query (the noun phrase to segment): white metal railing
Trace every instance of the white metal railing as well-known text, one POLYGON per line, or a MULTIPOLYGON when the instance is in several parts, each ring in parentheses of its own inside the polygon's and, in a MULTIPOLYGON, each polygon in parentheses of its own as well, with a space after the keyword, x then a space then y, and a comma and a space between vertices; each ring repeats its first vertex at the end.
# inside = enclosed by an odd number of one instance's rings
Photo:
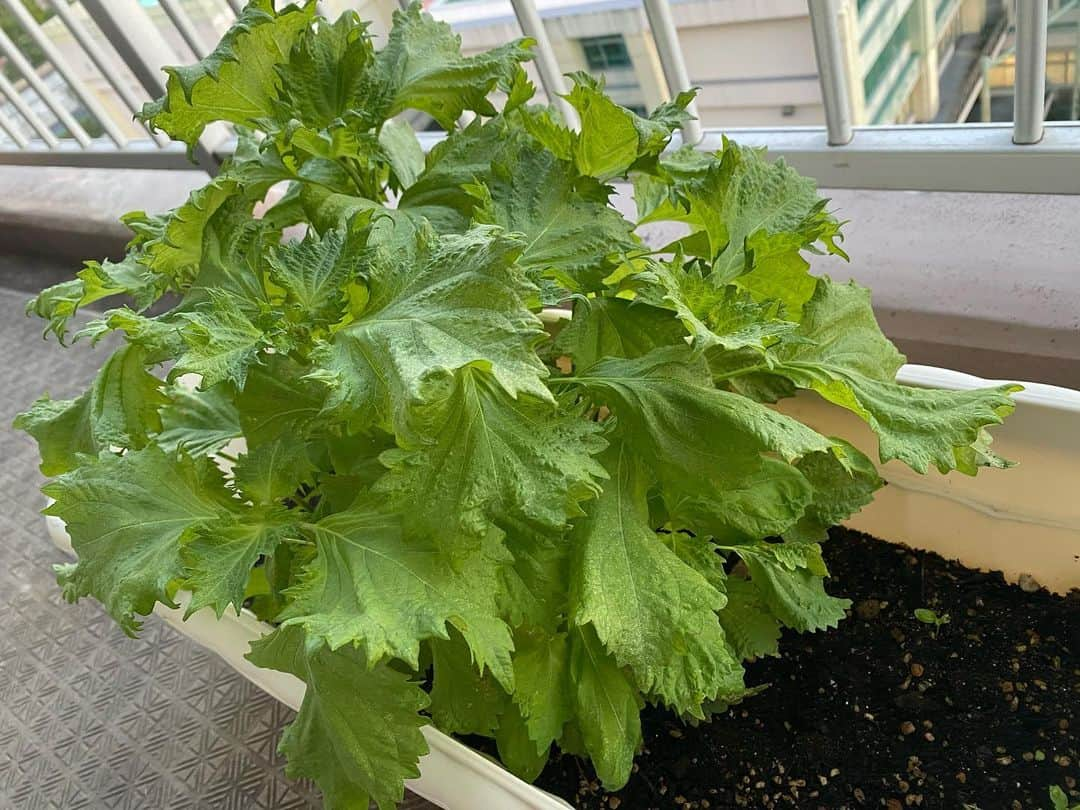
MULTIPOLYGON (((221 129, 213 131, 220 142, 204 141, 195 151, 197 163, 192 165, 182 144, 173 144, 165 137, 133 124, 131 118, 147 100, 165 92, 162 64, 174 64, 204 57, 212 49, 179 0, 159 0, 165 20, 173 26, 176 40, 188 48, 190 56, 179 54, 137 0, 86 0, 71 5, 67 0, 47 0, 47 6, 56 16, 46 24, 39 23, 20 0, 0 0, 42 55, 44 62, 35 66, 7 33, 0 29, 0 51, 17 78, 0 73, 0 127, 10 144, 0 146, 0 164, 43 165, 113 168, 215 169, 220 162, 213 152, 220 144, 221 129), (88 61, 96 72, 91 76, 73 65, 72 61, 88 61), (60 48, 57 34, 70 38, 70 48, 60 48), (87 130, 92 121, 101 134, 92 136, 87 130), (90 85, 96 82, 107 91, 103 94, 90 85), (105 94, 113 96, 107 109, 105 94)), ((244 3, 219 0, 221 11, 233 19, 244 3)))
POLYGON ((810 2, 811 15, 810 20, 820 80, 823 88, 830 87, 832 92, 822 93, 827 125, 827 143, 831 146, 844 146, 853 139, 852 113, 849 89, 846 80, 845 57, 838 24, 839 12, 839 0, 827 0, 816 2, 810 2))
POLYGON ((536 65, 545 91, 568 124, 572 126, 577 122, 576 110, 563 98, 567 92, 566 84, 559 69, 555 55, 545 28, 537 10, 534 0, 511 0, 514 11, 524 35, 535 40, 536 65))
POLYGON ((1034 144, 1042 140, 1044 129, 1044 107, 1046 87, 1045 73, 1047 50, 1048 0, 1027 0, 1017 4, 1016 41, 1016 66, 1014 86, 1014 142, 1018 144, 1034 144))
MULTIPOLYGON (((853 127, 851 72, 840 32, 840 14, 853 13, 854 0, 807 0, 826 121, 825 127, 728 129, 723 131, 741 142, 765 146, 829 187, 1059 193, 1080 194, 1080 124, 1044 124, 1048 0, 1016 0, 1015 116, 1013 124, 978 124, 853 127)), ((0 71, 0 128, 10 145, 0 147, 0 163, 125 168, 200 168, 213 173, 232 140, 224 127, 208 128, 195 152, 196 165, 187 160, 185 148, 144 132, 132 135, 130 122, 104 108, 86 76, 80 76, 19 0, 0 0, 10 9, 69 91, 66 103, 4 33, 0 32, 0 49, 20 78, 14 82, 0 71), (70 109, 72 99, 102 126, 102 136, 92 138, 70 109), (42 114, 47 111, 56 120, 52 125, 42 114)), ((127 116, 138 110, 145 99, 161 96, 165 89, 161 64, 185 62, 137 0, 48 0, 61 24, 115 94, 127 116), (106 48, 87 24, 91 19, 109 43, 106 48)), ((544 91, 573 123, 573 111, 562 97, 567 89, 535 0, 510 0, 523 33, 536 40, 535 63, 544 91)), ((642 0, 668 90, 674 95, 691 84, 668 0, 642 0)), ((212 42, 201 32, 180 0, 158 0, 172 39, 198 59, 210 51, 212 42)), ((676 142, 716 148, 721 130, 703 130, 695 120, 688 123, 676 142)), ((234 16, 242 10, 243 0, 206 0, 234 16)), ((423 134, 425 144, 440 136, 423 134)))
MULTIPOLYGON (((669 92, 674 95, 689 89, 691 85, 682 50, 671 13, 669 0, 644 0, 647 17, 660 59, 669 92)), ((696 102, 692 102, 686 110, 693 117, 685 123, 682 129, 683 140, 690 144, 696 144, 702 139, 702 129, 697 118, 696 102)))

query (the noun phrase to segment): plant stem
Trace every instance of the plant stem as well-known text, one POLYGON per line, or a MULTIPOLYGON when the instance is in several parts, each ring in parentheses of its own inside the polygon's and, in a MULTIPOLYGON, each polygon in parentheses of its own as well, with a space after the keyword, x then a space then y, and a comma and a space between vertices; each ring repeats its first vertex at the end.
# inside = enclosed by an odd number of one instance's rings
POLYGON ((758 364, 724 374, 714 375, 714 381, 733 379, 748 374, 769 369, 766 364, 758 364))

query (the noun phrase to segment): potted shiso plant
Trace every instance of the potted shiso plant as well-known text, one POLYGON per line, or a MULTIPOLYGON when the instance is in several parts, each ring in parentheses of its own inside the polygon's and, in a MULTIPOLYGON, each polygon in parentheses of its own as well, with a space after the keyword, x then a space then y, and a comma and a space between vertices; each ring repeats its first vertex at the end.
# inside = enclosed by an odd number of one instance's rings
POLYGON ((770 405, 803 389, 859 416, 878 434, 881 461, 898 460, 920 473, 1009 466, 991 451, 988 430, 1012 411, 1015 385, 945 392, 896 383, 903 358, 878 329, 866 289, 810 274, 805 252, 842 257, 841 226, 809 180, 757 150, 725 141, 717 152, 666 149, 691 97, 686 93, 642 117, 612 102, 600 81, 575 73, 568 99, 581 123, 570 130, 551 107, 532 103, 527 39, 466 58, 450 29, 413 7, 399 13, 381 50, 353 12, 331 22, 316 16, 314 3, 275 10, 270 0, 254 0, 203 62, 168 70, 168 95, 143 109, 143 121, 194 148, 208 124, 235 124, 238 145, 217 176, 171 213, 126 215, 134 236, 123 261, 88 262, 77 278, 42 291, 28 306, 63 343, 79 308, 121 295, 127 301, 82 324, 73 337, 117 345, 85 395, 64 402, 43 397, 16 421, 39 442, 50 514, 65 522, 78 562, 56 567, 66 598, 96 598, 130 635, 157 604, 224 619, 245 609, 268 626, 247 657, 259 668, 292 674, 307 686, 298 716, 281 743, 290 775, 315 779, 332 808, 393 807, 428 747, 421 727, 494 740, 488 748, 512 772, 532 781, 555 749, 587 759, 606 790, 626 784, 642 745, 641 711, 648 703, 696 725, 761 690, 744 683, 744 661, 776 653, 782 627, 805 633, 835 627, 851 603, 826 592, 825 531, 868 504, 882 482, 872 461, 844 439, 821 434, 770 405), (449 133, 426 154, 399 113, 425 112, 449 133), (645 245, 635 229, 657 220, 684 223, 685 235, 658 251, 645 245), (612 181, 633 182, 636 223, 612 206, 612 181), (164 296, 167 312, 146 314, 164 296))

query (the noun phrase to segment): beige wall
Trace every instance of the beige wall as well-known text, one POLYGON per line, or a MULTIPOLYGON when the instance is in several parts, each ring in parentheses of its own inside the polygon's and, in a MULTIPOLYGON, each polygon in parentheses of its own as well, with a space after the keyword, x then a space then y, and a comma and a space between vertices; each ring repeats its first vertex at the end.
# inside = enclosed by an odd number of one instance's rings
POLYGON ((808 16, 789 18, 767 19, 735 24, 700 26, 680 30, 679 34, 692 82, 700 87, 699 108, 704 126, 781 126, 821 124, 824 120, 808 16), (793 116, 782 116, 784 106, 794 106, 793 116))
POLYGON ((769 20, 716 26, 705 26, 680 29, 679 35, 690 76, 693 81, 721 78, 753 78, 800 75, 816 76, 817 72, 810 29, 809 17, 769 20))
POLYGON ((821 125, 824 121, 824 110, 821 104, 795 105, 795 113, 790 116, 783 116, 779 107, 773 106, 713 106, 699 102, 699 115, 704 127, 724 129, 734 127, 776 127, 821 125))

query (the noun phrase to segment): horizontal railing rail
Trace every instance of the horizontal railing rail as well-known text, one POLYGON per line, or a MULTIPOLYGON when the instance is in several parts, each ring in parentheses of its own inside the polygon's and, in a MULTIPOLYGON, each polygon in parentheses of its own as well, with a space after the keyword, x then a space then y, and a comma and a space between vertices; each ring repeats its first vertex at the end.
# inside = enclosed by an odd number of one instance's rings
MULTIPOLYGON (((854 13, 854 0, 807 0, 826 123, 824 127, 750 128, 723 129, 723 133, 743 143, 763 146, 818 180, 823 187, 1029 193, 1080 194, 1080 124, 1044 123, 1048 0, 1019 0, 1016 7, 1014 123, 855 127, 846 51, 840 37, 843 13, 854 13)), ((40 49, 45 62, 33 66, 8 35, 0 32, 0 46, 17 78, 0 74, 0 164, 120 168, 200 169, 213 173, 234 142, 224 127, 209 128, 190 162, 183 147, 134 127, 130 117, 144 101, 165 91, 161 64, 188 61, 208 54, 212 41, 196 23, 183 0, 161 0, 156 22, 137 0, 49 0, 56 16, 48 25, 61 26, 97 71, 97 85, 114 95, 108 106, 87 77, 80 75, 20 0, 1 0, 40 49), (96 123, 100 133, 87 132, 88 120, 96 123), (175 45, 191 54, 180 56, 175 45)), ((544 92, 573 124, 573 111, 563 99, 567 87, 534 0, 510 0, 523 33, 536 40, 535 63, 544 92)), ((673 95, 691 87, 669 0, 642 0, 668 92, 673 95)), ((671 145, 692 144, 704 150, 719 147, 721 132, 691 120, 671 145)), ((216 0, 229 20, 242 10, 242 0, 216 0)), ((438 133, 420 133, 427 146, 444 136, 438 133)))

